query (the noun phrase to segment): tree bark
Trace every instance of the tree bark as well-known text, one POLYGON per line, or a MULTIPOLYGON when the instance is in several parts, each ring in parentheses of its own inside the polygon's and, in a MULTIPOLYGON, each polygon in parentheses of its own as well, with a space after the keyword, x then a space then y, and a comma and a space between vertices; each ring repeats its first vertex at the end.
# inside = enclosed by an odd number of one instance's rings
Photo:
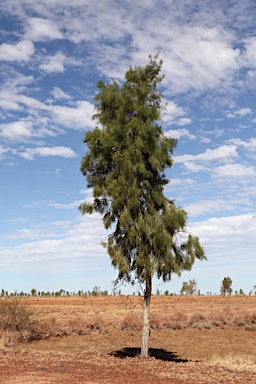
POLYGON ((152 289, 152 278, 151 276, 146 279, 146 287, 144 295, 143 312, 143 323, 142 338, 141 357, 144 358, 148 357, 149 336, 150 330, 150 304, 152 289))

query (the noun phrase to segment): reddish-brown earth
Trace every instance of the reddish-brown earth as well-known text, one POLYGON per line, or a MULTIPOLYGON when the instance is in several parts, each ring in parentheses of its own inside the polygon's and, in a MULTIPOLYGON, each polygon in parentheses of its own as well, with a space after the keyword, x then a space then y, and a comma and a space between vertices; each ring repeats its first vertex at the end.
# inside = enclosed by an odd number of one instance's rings
MULTIPOLYGON (((66 330, 66 336, 57 336, 56 330, 51 332, 48 339, 18 344, 0 348, 0 384, 32 383, 45 384, 51 383, 68 384, 83 383, 87 384, 124 383, 157 384, 164 383, 183 384, 221 384, 256 383, 256 331, 244 328, 242 320, 236 322, 241 326, 224 324, 208 328, 187 327, 183 329, 157 328, 151 330, 150 341, 150 357, 142 360, 138 355, 141 342, 141 332, 135 327, 122 327, 125 318, 132 316, 138 318, 138 329, 140 324, 142 306, 141 299, 137 297, 117 297, 93 298, 43 298, 26 301, 34 310, 34 317, 40 321, 44 321, 55 329, 66 330), (70 324, 78 326, 84 319, 100 323, 99 328, 82 335, 70 331, 70 324)), ((155 323, 157 318, 165 318, 182 313, 188 317, 204 314, 206 319, 221 313, 239 320, 247 314, 256 312, 256 297, 200 297, 196 299, 188 297, 152 297, 152 317, 155 323)))

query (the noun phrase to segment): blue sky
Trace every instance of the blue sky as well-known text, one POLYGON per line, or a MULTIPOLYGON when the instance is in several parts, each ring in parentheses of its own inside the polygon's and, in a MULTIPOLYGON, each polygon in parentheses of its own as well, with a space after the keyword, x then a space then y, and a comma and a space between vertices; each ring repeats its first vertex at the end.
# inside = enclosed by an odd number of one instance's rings
MULTIPOLYGON (((122 80, 130 65, 146 65, 149 54, 161 53, 165 77, 161 90, 168 105, 163 117, 163 128, 167 135, 180 139, 174 154, 174 167, 166 172, 170 181, 164 193, 189 213, 189 231, 200 237, 208 258, 208 262, 196 263, 192 271, 165 284, 155 281, 153 290, 179 292, 183 281, 195 278, 202 293, 219 292, 221 280, 226 276, 232 277, 234 290, 242 289, 248 293, 256 283, 255 273, 256 225, 256 110, 255 106, 256 62, 255 1, 200 0, 142 0, 138 2, 111 0, 88 1, 84 0, 21 0, 2 0, 0 7, 0 232, 0 288, 11 291, 30 291, 32 287, 41 290, 90 290, 96 285, 110 291, 117 272, 111 268, 109 257, 99 243, 107 238, 99 215, 80 216, 77 206, 91 196, 79 168, 81 159, 87 150, 82 140, 86 131, 95 127, 91 117, 94 110, 93 99, 97 91, 95 83, 100 79, 104 81, 122 80)), ((120 288, 125 292, 133 292, 134 288, 120 288)))

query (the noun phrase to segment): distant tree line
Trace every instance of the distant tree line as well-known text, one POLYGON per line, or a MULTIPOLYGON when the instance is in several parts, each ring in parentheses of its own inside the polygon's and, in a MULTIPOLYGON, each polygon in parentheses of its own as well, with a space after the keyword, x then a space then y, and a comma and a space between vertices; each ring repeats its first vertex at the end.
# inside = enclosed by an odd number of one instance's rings
MULTIPOLYGON (((95 286, 91 291, 89 290, 68 291, 68 290, 61 289, 57 291, 50 291, 38 290, 33 287, 29 292, 18 291, 10 292, 1 288, 0 297, 56 297, 84 297, 111 296, 123 296, 121 289, 113 289, 111 293, 108 292, 108 290, 101 290, 101 286, 95 286)), ((154 296, 172 296, 183 295, 188 296, 203 295, 197 287, 197 281, 194 279, 192 279, 187 282, 183 282, 179 294, 170 292, 168 291, 170 290, 160 291, 158 287, 154 296)), ((232 287, 233 280, 228 276, 223 278, 221 282, 220 288, 220 292, 221 296, 232 295, 233 290, 232 287)), ((245 296, 244 290, 240 288, 237 292, 237 290, 233 291, 235 296, 245 296)), ((249 296, 256 295, 256 286, 255 284, 249 293, 249 296)), ((136 292, 133 292, 133 296, 137 295, 140 296, 142 295, 140 291, 136 292)), ((212 295, 214 294, 208 290, 207 295, 212 295)), ((213 295, 218 295, 216 293, 213 295)))

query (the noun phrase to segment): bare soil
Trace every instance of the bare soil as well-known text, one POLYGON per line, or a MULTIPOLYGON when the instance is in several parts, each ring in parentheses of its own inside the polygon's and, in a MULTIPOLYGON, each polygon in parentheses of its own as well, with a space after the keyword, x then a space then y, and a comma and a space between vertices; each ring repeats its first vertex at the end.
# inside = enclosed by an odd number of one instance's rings
MULTIPOLYGON (((186 327, 182 329, 152 329, 150 337, 150 358, 140 359, 141 332, 139 328, 142 308, 142 299, 137 297, 126 297, 66 298, 38 298, 26 301, 35 311, 35 318, 41 321, 48 321, 59 329, 63 329, 75 321, 96 319, 102 326, 84 335, 66 333, 66 336, 51 336, 47 339, 14 345, 0 350, 0 384, 32 383, 45 384, 51 383, 70 384, 83 383, 87 384, 124 383, 156 384, 165 383, 182 384, 180 383, 193 384, 219 383, 237 384, 256 383, 256 331, 248 330, 242 325, 222 325, 208 328, 186 327), (125 317, 133 315, 138 317, 138 327, 126 327, 122 329, 121 325, 125 317)), ((200 297, 196 298, 184 297, 153 297, 151 311, 154 318, 167 317, 176 314, 182 314, 187 316, 210 315, 224 313, 242 316, 242 314, 256 312, 256 297, 200 297)))

